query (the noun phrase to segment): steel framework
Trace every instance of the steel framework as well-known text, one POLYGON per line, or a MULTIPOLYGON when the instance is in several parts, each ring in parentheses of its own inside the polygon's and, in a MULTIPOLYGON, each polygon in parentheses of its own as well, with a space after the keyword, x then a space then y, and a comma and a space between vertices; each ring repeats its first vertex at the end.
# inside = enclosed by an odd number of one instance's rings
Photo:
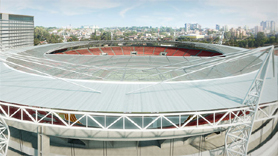
MULTIPOLYGON (((259 106, 261 95, 266 77, 268 69, 270 69, 268 67, 271 63, 271 59, 273 64, 273 68, 274 68, 274 56, 273 51, 274 47, 272 45, 272 47, 268 49, 263 53, 267 52, 268 53, 257 74, 247 94, 244 99, 243 104, 244 105, 248 106, 248 115, 238 115, 233 119, 232 123, 239 123, 241 124, 234 125, 228 128, 225 139, 225 145, 226 153, 228 156, 232 156, 236 155, 243 156, 247 155, 248 149, 248 145, 254 123, 256 116, 258 110, 259 112, 259 106), (241 122, 244 118, 247 122, 241 122)), ((275 77, 275 70, 273 69, 273 77, 275 77)))
POLYGON ((3 118, 0 117, 0 156, 5 156, 7 155, 9 140, 10 136, 10 132, 8 126, 3 118))
MULTIPOLYGON (((252 111, 248 106, 230 109, 193 112, 171 113, 132 114, 124 113, 99 113, 75 111, 70 111, 41 108, 20 105, 3 102, 0 102, 0 109, 1 117, 7 120, 11 120, 25 123, 29 123, 41 126, 46 126, 61 127, 79 129, 87 129, 105 131, 140 131, 144 132, 149 131, 170 131, 185 130, 204 129, 226 127, 250 123, 249 115, 252 111), (240 122, 232 122, 234 119, 240 119, 240 122), (155 122, 156 126, 153 126, 155 122)), ((278 117, 277 111, 278 107, 278 101, 272 103, 262 104, 258 106, 258 112, 255 119, 256 121, 260 121, 278 117)))

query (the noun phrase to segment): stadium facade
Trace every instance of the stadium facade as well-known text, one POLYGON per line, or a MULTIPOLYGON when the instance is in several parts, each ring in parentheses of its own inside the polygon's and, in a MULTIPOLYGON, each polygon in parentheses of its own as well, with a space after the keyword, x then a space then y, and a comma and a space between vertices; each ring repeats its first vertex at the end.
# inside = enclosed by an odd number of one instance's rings
POLYGON ((273 46, 259 48, 251 50, 240 48, 220 45, 186 42, 130 41, 87 41, 27 47, 1 52, 0 112, 2 119, 1 145, 2 153, 8 152, 12 155, 126 155, 244 155, 277 155, 277 111, 278 107, 277 88, 277 57, 273 55, 273 46))
POLYGON ((34 44, 34 18, 33 16, 19 15, 14 14, 0 13, 0 51, 3 51, 9 49, 22 47, 29 46, 33 46, 34 44))

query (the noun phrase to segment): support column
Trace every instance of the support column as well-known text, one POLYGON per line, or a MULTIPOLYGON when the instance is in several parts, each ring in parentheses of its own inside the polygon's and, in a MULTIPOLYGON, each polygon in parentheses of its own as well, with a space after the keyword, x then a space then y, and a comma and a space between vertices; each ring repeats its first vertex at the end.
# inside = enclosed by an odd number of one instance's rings
POLYGON ((45 127, 39 126, 38 128, 37 135, 38 140, 37 138, 38 143, 37 141, 38 151, 38 156, 46 156, 50 155, 50 138, 46 135, 43 134, 44 128, 45 127))
POLYGON ((4 119, 0 116, 0 155, 6 156, 7 155, 9 142, 10 137, 10 133, 9 128, 4 119))
MULTIPOLYGON (((265 79, 268 72, 268 68, 271 63, 271 58, 274 65, 273 52, 274 46, 269 47, 271 48, 266 49, 263 53, 267 54, 261 66, 246 95, 242 104, 243 105, 245 105, 249 107, 248 111, 247 109, 248 114, 245 113, 247 112, 241 112, 239 111, 234 113, 234 119, 231 121, 234 123, 238 123, 237 125, 229 127, 226 133, 225 140, 225 152, 227 156, 232 156, 236 155, 241 156, 247 156, 249 140, 250 136, 251 136, 252 130, 258 109, 258 106, 260 102, 262 91, 263 93, 265 79)), ((273 69, 273 77, 275 77, 275 72, 273 69)))

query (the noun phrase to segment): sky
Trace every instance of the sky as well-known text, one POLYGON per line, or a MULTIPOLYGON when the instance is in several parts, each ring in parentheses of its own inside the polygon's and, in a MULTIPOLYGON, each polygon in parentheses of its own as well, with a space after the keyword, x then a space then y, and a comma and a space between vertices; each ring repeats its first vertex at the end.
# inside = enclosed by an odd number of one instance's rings
POLYGON ((70 25, 73 27, 79 27, 83 25, 96 25, 100 27, 114 27, 147 26, 158 27, 162 26, 177 27, 184 27, 184 23, 199 23, 204 28, 215 28, 216 23, 222 27, 224 25, 231 27, 245 26, 246 24, 250 28, 260 24, 261 21, 272 20, 278 25, 278 0, 0 0, 0 12, 5 13, 29 15, 34 16, 35 26, 39 26, 50 27, 54 26, 59 27, 64 27, 70 25))

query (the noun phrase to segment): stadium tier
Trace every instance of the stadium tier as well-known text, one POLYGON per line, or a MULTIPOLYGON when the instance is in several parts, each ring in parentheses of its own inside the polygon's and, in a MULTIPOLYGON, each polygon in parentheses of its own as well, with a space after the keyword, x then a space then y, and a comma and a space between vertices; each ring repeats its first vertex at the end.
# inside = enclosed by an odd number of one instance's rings
POLYGON ((0 71, 1 78, 0 89, 0 117, 1 121, 0 145, 7 147, 8 155, 100 155, 170 155, 185 155, 189 156, 200 155, 221 155, 230 151, 247 152, 253 155, 262 155, 269 148, 267 155, 274 155, 278 127, 277 122, 278 102, 277 91, 278 85, 277 81, 278 57, 273 55, 273 46, 263 47, 251 50, 242 48, 193 42, 151 41, 85 41, 26 47, 8 50, 1 54, 0 71), (243 143, 238 140, 242 138, 244 142, 244 148, 248 146, 245 150, 238 151, 237 147, 242 147, 243 143), (232 142, 229 137, 237 138, 232 142))
POLYGON ((123 51, 121 47, 111 47, 115 54, 116 55, 123 55, 123 51))
POLYGON ((94 51, 99 51, 97 52, 91 53, 91 52, 86 49, 79 49, 75 51, 70 51, 64 50, 62 53, 60 49, 51 53, 54 54, 68 54, 93 55, 91 54, 98 55, 104 55, 102 54, 111 55, 158 55, 162 55, 163 52, 167 56, 191 56, 208 57, 212 56, 221 55, 221 53, 213 51, 199 50, 195 50, 183 48, 163 47, 147 47, 131 46, 129 47, 110 47, 92 48, 89 50, 94 51), (137 52, 133 54, 132 53, 132 52, 137 52))
POLYGON ((79 50, 75 50, 81 55, 92 55, 92 53, 87 49, 81 49, 79 50))
POLYGON ((110 47, 104 47, 100 48, 103 52, 104 53, 106 53, 108 55, 115 55, 110 47))
POLYGON ((102 53, 100 49, 98 48, 92 48, 88 50, 91 51, 92 54, 95 55, 100 55, 102 53))
POLYGON ((136 47, 135 45, 134 49, 137 53, 137 55, 144 55, 144 47, 136 47))

